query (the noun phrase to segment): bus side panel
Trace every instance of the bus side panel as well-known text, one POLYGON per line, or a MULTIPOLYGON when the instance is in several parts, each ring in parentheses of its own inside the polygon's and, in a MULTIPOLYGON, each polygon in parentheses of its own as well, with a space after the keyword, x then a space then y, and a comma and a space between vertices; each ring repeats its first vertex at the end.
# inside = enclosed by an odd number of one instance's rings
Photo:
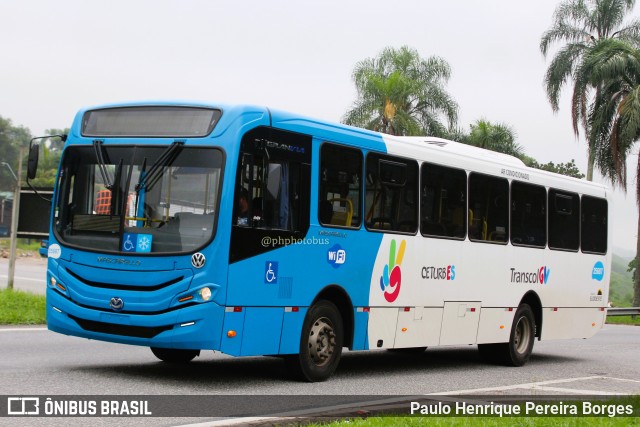
POLYGON ((229 355, 240 356, 241 354, 243 331, 246 311, 244 310, 240 312, 228 311, 225 312, 222 334, 222 337, 220 351, 229 355), (230 332, 235 332, 235 334, 230 334, 230 332))
POLYGON ((510 338, 511 327, 516 310, 507 308, 481 308, 480 321, 478 329, 477 344, 496 343, 501 343, 508 342, 510 338))
POLYGON ((369 313, 364 311, 362 308, 354 308, 354 327, 353 350, 368 350, 369 348, 367 338, 367 328, 369 320, 369 313))
POLYGON ((381 348, 394 348, 395 336, 398 317, 398 308, 394 307, 390 308, 371 307, 369 316, 368 333, 369 347, 370 349, 381 348))
POLYGON ((476 343, 480 314, 481 302, 454 302, 446 301, 444 307, 441 332, 440 345, 459 345, 476 343))
POLYGON ((280 340, 279 354, 298 354, 300 347, 300 340, 302 327, 307 310, 306 308, 300 308, 298 312, 290 311, 285 311, 282 326, 282 332, 280 340))
POLYGON ((175 348, 190 349, 219 349, 221 342, 221 327, 224 316, 224 308, 214 303, 201 304, 198 311, 191 312, 183 310, 179 311, 177 317, 176 324, 172 338, 172 342, 175 348), (201 333, 194 335, 193 329, 197 326, 201 333), (196 323, 190 326, 191 322, 196 323), (177 325, 180 325, 179 329, 177 325))
POLYGON ((269 307, 247 307, 244 323, 244 330, 242 334, 242 345, 241 356, 263 355, 278 354, 283 321, 284 309, 280 307, 271 308, 269 307))
POLYGON ((439 308, 419 307, 402 308, 398 316, 398 321, 394 348, 422 347, 427 346, 437 346, 439 343, 443 309, 439 308))
POLYGON ((591 337, 602 328, 607 313, 599 308, 553 308, 547 307, 543 309, 542 334, 540 338, 544 340, 555 339, 586 338, 591 337))

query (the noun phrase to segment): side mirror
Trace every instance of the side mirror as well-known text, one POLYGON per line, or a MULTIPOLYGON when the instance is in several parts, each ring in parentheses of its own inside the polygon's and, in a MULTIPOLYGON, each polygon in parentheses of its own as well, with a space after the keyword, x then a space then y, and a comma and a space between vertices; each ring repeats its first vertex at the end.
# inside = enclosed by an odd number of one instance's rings
POLYGON ((39 155, 39 144, 32 144, 29 149, 29 153, 27 167, 27 175, 29 179, 35 179, 37 170, 39 155))

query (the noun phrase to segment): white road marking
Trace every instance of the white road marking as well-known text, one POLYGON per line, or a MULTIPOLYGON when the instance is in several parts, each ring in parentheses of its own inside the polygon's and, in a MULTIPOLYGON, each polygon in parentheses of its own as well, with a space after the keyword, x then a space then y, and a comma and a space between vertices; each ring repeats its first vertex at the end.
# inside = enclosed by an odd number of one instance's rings
POLYGON ((608 377, 600 376, 590 376, 586 377, 581 377, 546 381, 513 385, 509 386, 503 386, 484 388, 460 390, 431 393, 427 395, 442 395, 475 394, 479 393, 494 392, 518 389, 534 389, 534 388, 553 384, 557 384, 588 380, 601 379, 605 379, 608 377))
MULTIPOLYGON (((588 380, 613 380, 640 383, 638 380, 614 378, 603 376, 588 376, 572 378, 560 379, 504 386, 431 393, 425 395, 413 396, 417 399, 427 396, 446 396, 515 390, 521 389, 526 390, 534 390, 538 392, 559 392, 565 395, 623 395, 629 393, 622 393, 580 389, 572 389, 552 386, 556 384, 564 384, 588 380)), ((412 396, 403 396, 398 398, 390 398, 366 402, 338 405, 322 408, 318 408, 289 412, 278 418, 270 417, 232 418, 216 420, 196 424, 182 425, 182 427, 211 427, 232 426, 260 422, 284 423, 289 420, 308 414, 327 412, 341 409, 386 404, 397 402, 404 402, 412 396)), ((464 396, 457 396, 453 398, 448 398, 443 401, 454 401, 467 398, 464 396)), ((475 400, 481 399, 483 396, 474 396, 475 400)), ((534 396, 541 396, 539 393, 534 396)))
MULTIPOLYGON (((46 280, 42 279, 31 278, 27 277, 19 276, 14 276, 14 280, 18 279, 20 280, 24 280, 37 282, 46 283, 46 280)), ((0 278, 8 279, 8 276, 6 275, 0 275, 0 278)))
POLYGON ((574 389, 554 387, 542 386, 538 386, 530 388, 537 391, 553 392, 557 392, 569 395, 575 394, 580 395, 624 395, 629 393, 624 393, 608 392, 591 390, 581 389, 574 389))

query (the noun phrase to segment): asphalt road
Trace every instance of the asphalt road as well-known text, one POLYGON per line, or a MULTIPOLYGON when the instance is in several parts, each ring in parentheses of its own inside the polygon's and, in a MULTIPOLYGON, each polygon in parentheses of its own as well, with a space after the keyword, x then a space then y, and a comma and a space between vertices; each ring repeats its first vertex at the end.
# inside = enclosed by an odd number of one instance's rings
MULTIPOLYGON (((64 336, 39 328, 0 328, 2 355, 0 359, 0 395, 209 395, 271 395, 282 396, 275 408, 272 401, 264 401, 264 407, 254 408, 261 414, 273 413, 275 409, 299 409, 291 396, 310 395, 312 400, 326 406, 336 405, 350 399, 341 396, 350 394, 355 401, 361 395, 414 395, 451 393, 462 390, 468 393, 556 394, 631 393, 640 394, 639 327, 608 325, 591 340, 577 340, 536 342, 531 361, 522 368, 508 368, 484 364, 479 357, 475 346, 427 349, 422 355, 405 355, 384 351, 345 353, 336 374, 328 382, 311 384, 295 382, 288 378, 281 359, 270 357, 233 358, 208 351, 187 366, 173 366, 158 362, 147 348, 120 345, 64 336)), ((203 421, 204 419, 138 418, 127 420, 126 425, 177 425, 203 421)), ((121 425, 124 419, 112 418, 91 419, 91 425, 121 425)), ((48 425, 53 420, 44 418, 30 418, 28 425, 48 425)), ((88 419, 66 418, 65 425, 86 425, 88 419)), ((1 425, 27 425, 15 419, 0 420, 1 425)))
MULTIPOLYGON (((17 289, 44 295, 46 290, 46 259, 35 257, 18 258, 16 262, 16 267, 14 277, 14 288, 17 289)), ((7 288, 8 278, 8 259, 0 258, 0 288, 7 288)))

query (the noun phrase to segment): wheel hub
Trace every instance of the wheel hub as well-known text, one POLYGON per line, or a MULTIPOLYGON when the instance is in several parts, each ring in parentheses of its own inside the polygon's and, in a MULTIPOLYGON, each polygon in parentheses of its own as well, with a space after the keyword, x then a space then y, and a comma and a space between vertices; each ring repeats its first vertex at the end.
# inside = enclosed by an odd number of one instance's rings
POLYGON ((327 318, 321 318, 316 321, 312 327, 309 334, 309 353, 313 362, 319 366, 328 362, 335 351, 336 343, 336 336, 333 327, 327 318))
POLYGON ((531 331, 529 320, 523 316, 518 320, 515 331, 514 340, 514 344, 515 348, 518 353, 522 354, 526 352, 529 344, 531 331))

